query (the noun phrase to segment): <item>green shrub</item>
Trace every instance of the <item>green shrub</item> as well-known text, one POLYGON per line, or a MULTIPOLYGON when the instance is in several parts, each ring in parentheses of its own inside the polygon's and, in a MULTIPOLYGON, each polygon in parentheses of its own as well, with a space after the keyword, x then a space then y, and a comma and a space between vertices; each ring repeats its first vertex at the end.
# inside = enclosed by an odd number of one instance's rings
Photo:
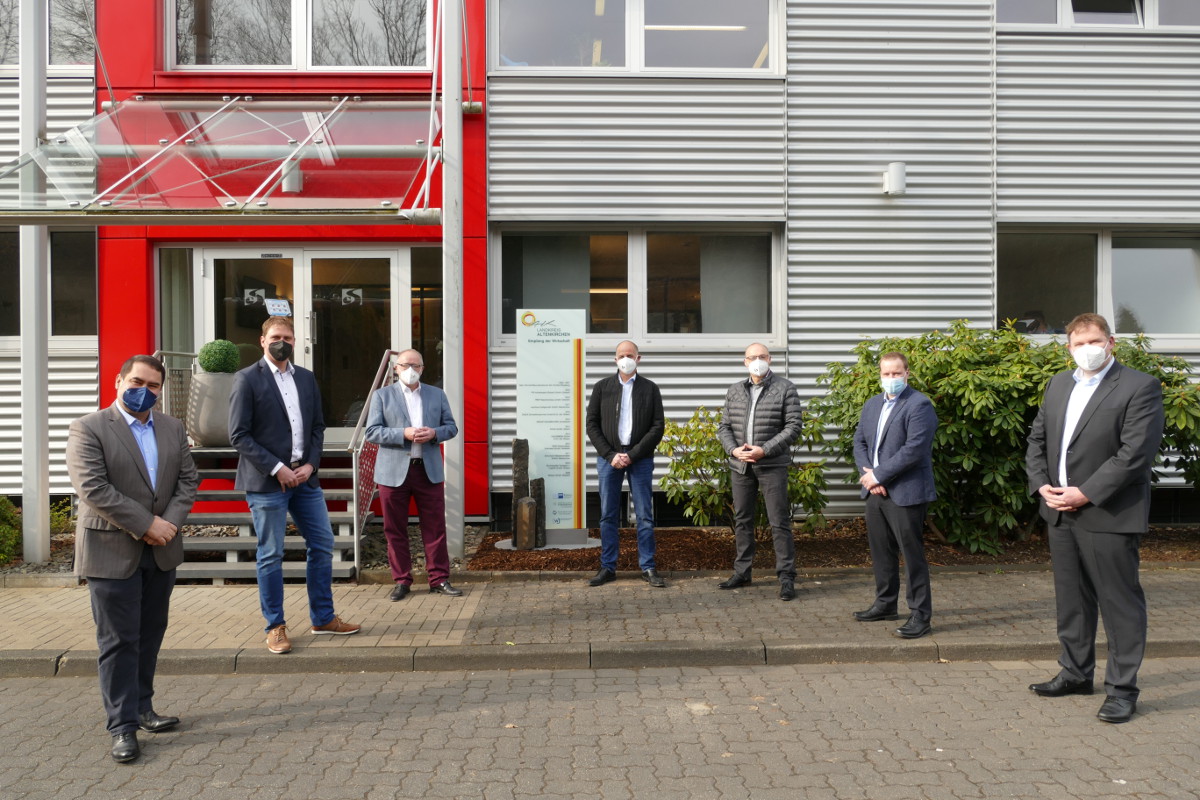
MULTIPOLYGON (((733 506, 728 457, 718 439, 717 430, 721 416, 720 411, 711 412, 701 405, 686 423, 678 424, 667 418, 663 439, 658 450, 669 458, 668 473, 658 482, 669 501, 683 507, 685 516, 701 527, 720 523, 733 528, 733 506)), ((804 440, 793 448, 793 463, 789 475, 789 498, 793 506, 799 506, 806 512, 805 528, 810 529, 824 525, 823 510, 826 504, 825 490, 824 461, 804 463, 798 461, 804 440)), ((756 529, 763 532, 769 527, 762 499, 760 494, 756 516, 756 529)))
POLYGON ((210 373, 233 373, 238 370, 240 363, 239 347, 229 340, 218 339, 209 342, 202 346, 197 356, 197 362, 204 371, 210 373))
MULTIPOLYGON (((908 354, 911 361, 910 385, 930 396, 940 420, 934 443, 933 464, 938 500, 930 505, 929 522, 950 542, 977 552, 999 553, 1004 539, 1023 534, 1037 524, 1037 503, 1028 492, 1024 458, 1028 433, 1050 377, 1073 366, 1062 341, 1039 344, 1009 327, 998 330, 970 329, 966 320, 952 322, 950 329, 907 338, 892 338, 862 342, 853 349, 858 361, 848 364, 832 363, 817 382, 829 385, 829 393, 810 403, 805 435, 810 441, 824 441, 824 451, 853 465, 853 435, 864 402, 878 391, 878 357, 893 350, 908 354)), ((1179 469, 1193 483, 1200 475, 1200 389, 1190 379, 1190 366, 1182 359, 1150 353, 1148 339, 1141 335, 1117 341, 1116 358, 1124 364, 1156 376, 1163 380, 1167 428, 1163 444, 1163 463, 1179 469)), ((857 483, 852 467, 845 481, 857 483)))
POLYGON ((52 535, 74 534, 76 521, 71 497, 62 497, 57 501, 50 504, 50 530, 52 535))
POLYGON ((0 564, 6 564, 14 560, 21 551, 22 539, 22 527, 20 511, 13 504, 7 496, 0 496, 0 564))

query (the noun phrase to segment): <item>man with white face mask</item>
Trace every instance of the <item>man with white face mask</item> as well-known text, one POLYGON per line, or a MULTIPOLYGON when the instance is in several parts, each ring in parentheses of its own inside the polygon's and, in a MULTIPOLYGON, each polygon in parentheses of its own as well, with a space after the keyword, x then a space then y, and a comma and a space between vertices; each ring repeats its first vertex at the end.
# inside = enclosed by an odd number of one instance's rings
POLYGON ((636 515, 639 564, 643 579, 652 587, 664 588, 666 584, 656 571, 652 483, 655 451, 663 435, 665 422, 660 391, 656 384, 638 374, 637 369, 641 358, 637 345, 630 341, 623 341, 618 345, 614 358, 618 373, 598 381, 593 388, 586 415, 586 432, 598 455, 597 465, 601 505, 601 546, 600 569, 588 583, 593 587, 615 580, 619 548, 617 525, 622 487, 627 477, 636 515))
POLYGON ((795 599, 795 542, 792 527, 791 504, 788 495, 788 474, 792 462, 791 447, 801 434, 802 407, 797 390, 791 382, 771 371, 771 356, 765 345, 755 343, 746 348, 744 360, 750 378, 734 383, 727 392, 718 437, 729 458, 733 499, 736 554, 731 577, 717 585, 722 590, 734 589, 751 584, 751 568, 755 552, 754 528, 758 493, 762 492, 772 530, 780 600, 789 601, 795 599))
POLYGON ((1152 470, 1163 433, 1164 417, 1161 383, 1151 376, 1121 365, 1111 357, 1115 342, 1106 319, 1096 314, 1080 314, 1067 327, 1068 345, 1077 369, 1057 374, 1048 385, 1028 439, 1027 464, 1030 492, 1040 497, 1040 511, 1047 524, 1055 584, 1058 636, 1061 644, 1060 673, 1047 682, 1032 684, 1029 689, 1041 696, 1052 697, 1074 694, 1092 694, 1098 610, 1103 619, 1109 650, 1104 682, 1107 696, 1097 715, 1103 722, 1124 723, 1135 713, 1138 695, 1137 678, 1146 643, 1147 611, 1139 577, 1139 539, 1147 531, 1152 470))
POLYGON ((458 432, 445 392, 436 387, 420 384, 424 366, 422 355, 414 349, 401 352, 394 367, 399 382, 379 389, 372 395, 365 430, 365 439, 378 445, 374 478, 379 489, 390 568, 395 584, 388 598, 394 602, 402 600, 410 593, 413 580, 408 525, 410 499, 416 503, 426 560, 425 567, 430 592, 455 597, 464 593, 450 584, 444 491, 444 470, 440 444, 456 436, 458 432))

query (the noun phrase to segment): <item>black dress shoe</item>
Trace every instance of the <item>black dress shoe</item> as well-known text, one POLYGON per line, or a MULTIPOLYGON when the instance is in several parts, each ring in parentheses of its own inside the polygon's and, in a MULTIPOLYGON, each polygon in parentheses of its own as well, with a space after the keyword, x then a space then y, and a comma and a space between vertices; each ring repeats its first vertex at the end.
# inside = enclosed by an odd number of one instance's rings
POLYGON ((858 621, 869 622, 887 620, 898 620, 899 616, 895 608, 890 610, 885 607, 874 604, 866 610, 853 612, 852 616, 858 621))
POLYGON ((389 596, 389 598, 393 603, 404 599, 411 592, 411 586, 404 584, 396 584, 389 596))
POLYGON ((651 587, 658 588, 666 588, 666 583, 658 574, 654 568, 642 572, 643 579, 648 582, 651 587))
POLYGON ((453 597, 463 596, 463 591, 452 586, 448 580, 430 587, 430 593, 438 594, 442 594, 453 597))
POLYGON ((605 568, 601 568, 594 577, 588 581, 589 586, 597 587, 615 580, 616 576, 614 571, 605 568))
POLYGON ((730 590, 745 586, 751 585, 752 581, 751 576, 734 573, 730 578, 718 584, 718 588, 724 590, 730 590))
POLYGON ((912 614, 904 625, 895 630, 895 635, 904 639, 913 639, 922 637, 930 634, 932 630, 930 622, 919 618, 916 614, 912 614))
POLYGON ((782 601, 790 601, 796 598, 796 592, 793 580, 785 578, 780 580, 780 589, 779 596, 782 601))
POLYGON ((114 761, 121 763, 126 763, 135 760, 140 754, 140 749, 137 737, 134 731, 117 734, 112 737, 112 744, 111 755, 114 761))
POLYGON ((1030 685, 1029 689, 1039 695, 1046 697, 1057 697, 1074 694, 1087 695, 1093 694, 1094 688, 1092 680, 1086 680, 1076 681, 1061 673, 1049 681, 1030 685))
POLYGON ((167 730, 174 727, 180 723, 180 719, 172 716, 160 716, 152 710, 139 714, 139 728, 144 731, 152 733, 156 733, 167 730))
POLYGON ((1109 695, 1102 705, 1097 715, 1100 720, 1110 723, 1122 723, 1128 721, 1136 710, 1136 701, 1109 695))

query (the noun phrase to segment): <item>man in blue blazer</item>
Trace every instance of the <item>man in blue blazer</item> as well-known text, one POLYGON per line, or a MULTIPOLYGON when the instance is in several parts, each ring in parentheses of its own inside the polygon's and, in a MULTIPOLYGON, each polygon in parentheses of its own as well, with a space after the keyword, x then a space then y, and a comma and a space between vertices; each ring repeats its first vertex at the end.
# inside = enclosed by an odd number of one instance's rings
POLYGON ((272 317, 265 321, 260 341, 265 357, 235 374, 230 403, 230 438, 240 457, 234 486, 245 491, 258 541, 257 572, 261 608, 266 624, 268 650, 279 655, 291 651, 284 614, 282 561, 287 515, 289 511, 307 546, 306 580, 313 634, 349 635, 357 633, 361 627, 343 622, 334 612, 331 583, 333 534, 325 501, 317 476, 325 432, 320 393, 312 371, 291 364, 295 340, 294 327, 290 317, 272 317))
POLYGON ((864 406, 854 437, 854 454, 866 507, 865 514, 877 592, 871 608, 852 614, 858 621, 898 620, 899 554, 904 556, 909 618, 894 634, 902 638, 917 638, 930 634, 932 613, 929 572, 923 544, 923 530, 927 505, 936 498, 932 465, 933 438, 939 421, 929 397, 908 386, 909 370, 906 355, 892 351, 880 357, 880 381, 883 392, 870 398, 864 406))
POLYGON ((1039 496, 1041 516, 1046 520, 1054 576, 1061 671, 1051 680, 1028 687, 1038 695, 1051 697, 1092 693, 1098 613, 1103 619, 1107 639, 1106 696, 1097 716, 1107 723, 1124 723, 1134 714, 1139 693, 1137 678, 1147 639, 1147 608, 1139 577, 1139 540, 1148 528, 1152 471, 1163 433, 1164 415, 1161 383, 1156 378, 1117 363, 1111 354, 1116 341, 1105 317, 1089 313, 1077 316, 1067 327, 1068 348, 1078 369, 1059 373, 1051 379, 1029 435, 1026 462, 1030 493, 1039 496))
POLYGON ((366 440, 379 445, 375 466, 375 481, 380 491, 389 564, 395 584, 389 598, 395 602, 407 597, 412 583, 412 564, 408 531, 408 515, 410 499, 416 502, 426 560, 426 572, 431 593, 461 597, 462 591, 450 585, 444 494, 444 469, 440 445, 459 433, 443 390, 420 383, 424 367, 422 354, 412 349, 400 353, 394 366, 399 382, 375 391, 371 399, 365 434, 366 440))

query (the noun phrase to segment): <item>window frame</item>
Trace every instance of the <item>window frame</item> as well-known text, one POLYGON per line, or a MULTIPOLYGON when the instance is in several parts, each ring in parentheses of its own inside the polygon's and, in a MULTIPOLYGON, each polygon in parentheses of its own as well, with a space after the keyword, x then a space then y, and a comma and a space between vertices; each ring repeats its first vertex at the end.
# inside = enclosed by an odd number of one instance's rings
MULTIPOLYGON (((95 71, 95 53, 91 62, 84 64, 63 64, 55 63, 51 60, 53 51, 51 38, 53 34, 53 30, 51 26, 52 2, 47 2, 45 6, 46 42, 46 74, 48 78, 91 77, 95 71)), ((19 64, 0 64, 0 78, 19 77, 19 64)), ((95 19, 94 0, 93 1, 93 23, 95 19)), ((19 30, 18 32, 18 48, 19 46, 19 30)))
MULTIPOLYGON (((1082 234, 1096 236, 1096 307, 1094 311, 1104 317, 1115 329, 1116 323, 1116 311, 1112 287, 1113 277, 1112 244, 1114 238, 1133 237, 1147 239, 1200 239, 1200 228, 1190 230, 1185 228, 1150 229, 1133 226, 1054 226, 1005 225, 997 227, 997 236, 1005 234, 1037 234, 1050 235, 1082 234)), ((1151 330, 1143 334, 1152 340, 1155 350, 1176 353, 1200 353, 1200 327, 1193 333, 1157 333, 1151 330)), ((1025 334, 1039 342, 1065 341, 1065 334, 1025 334)), ((999 325, 995 290, 993 290, 992 322, 999 325)), ((997 244, 995 274, 998 282, 1000 269, 997 244)), ((1113 331, 1120 338, 1134 336, 1133 332, 1113 331)))
POLYGON ((676 350, 710 350, 736 345, 741 348, 751 341, 758 341, 772 348, 784 348, 786 341, 787 308, 785 249, 782 226, 771 223, 750 223, 720 224, 691 222, 626 225, 612 223, 560 222, 538 224, 523 222, 493 226, 489 234, 488 263, 496 266, 489 270, 489 337, 493 348, 514 348, 517 343, 516 334, 503 334, 501 317, 503 285, 502 236, 506 234, 539 233, 625 233, 628 238, 627 268, 629 326, 624 333, 586 333, 589 346, 612 347, 627 339, 637 342, 639 347, 654 346, 676 350), (649 333, 647 291, 647 235, 652 233, 693 233, 711 235, 765 234, 770 236, 771 332, 719 333, 649 333))
POLYGON ((626 65, 621 67, 503 66, 499 64, 500 46, 499 36, 500 4, 503 0, 488 0, 487 12, 488 74, 501 76, 536 75, 571 77, 651 76, 658 77, 696 77, 706 79, 717 77, 750 78, 779 78, 786 73, 786 32, 785 15, 781 0, 768 0, 768 40, 770 44, 767 66, 761 69, 745 68, 730 68, 710 69, 698 67, 669 68, 645 66, 645 39, 644 35, 645 0, 623 0, 626 10, 625 25, 626 65))
POLYGON ((1159 0, 1135 0, 1139 18, 1139 24, 1123 23, 1113 23, 1075 22, 1074 17, 1073 0, 1056 0, 1057 23, 1009 22, 997 22, 996 27, 998 32, 1031 30, 1042 31, 1052 31, 1069 30, 1103 32, 1138 32, 1159 34, 1168 33, 1193 33, 1200 30, 1200 25, 1159 25, 1159 0))
POLYGON ((313 16, 311 12, 312 0, 290 0, 292 14, 291 27, 291 51, 292 63, 287 65, 233 64, 212 65, 180 64, 177 59, 177 0, 169 0, 164 4, 163 35, 163 62, 167 71, 175 73, 207 74, 236 72, 241 73, 291 74, 304 73, 349 73, 416 74, 431 73, 434 67, 429 63, 434 34, 435 0, 426 0, 425 35, 425 65, 393 66, 313 65, 311 45, 313 16))
MULTIPOLYGON (((98 274, 99 264, 98 252, 99 240, 96 227, 56 226, 47 230, 47 246, 50 250, 49 257, 49 266, 50 272, 47 276, 46 320, 49 346, 55 351, 87 351, 95 349, 98 338, 98 332, 93 334, 53 334, 53 307, 54 302, 53 283, 53 252, 50 246, 49 234, 61 232, 91 232, 94 236, 94 264, 98 304, 99 278, 98 274)), ((15 352, 20 350, 21 337, 19 331, 17 335, 0 335, 0 352, 15 352)), ((1 226, 0 231, 7 233, 15 230, 10 226, 1 226)), ((18 265, 18 282, 20 278, 20 269, 18 265)), ((18 315, 21 307, 18 302, 18 315)), ((18 301, 20 297, 18 290, 18 301)))

